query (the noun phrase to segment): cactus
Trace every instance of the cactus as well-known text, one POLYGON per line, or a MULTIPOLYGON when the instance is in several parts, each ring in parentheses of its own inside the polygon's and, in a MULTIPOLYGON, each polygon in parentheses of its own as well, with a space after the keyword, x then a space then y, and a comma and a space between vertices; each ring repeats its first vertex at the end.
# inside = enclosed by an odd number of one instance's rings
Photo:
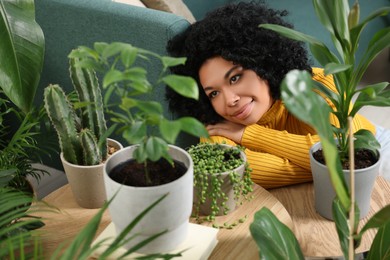
POLYGON ((44 96, 45 108, 50 119, 57 133, 60 145, 60 147, 64 157, 68 162, 81 165, 82 163, 82 149, 76 127, 76 116, 73 109, 64 92, 59 85, 49 85, 44 92, 44 96))
POLYGON ((95 136, 91 130, 89 129, 82 129, 80 132, 80 139, 81 145, 83 149, 83 153, 84 165, 94 165, 99 164, 102 160, 102 154, 101 156, 100 151, 98 148, 98 144, 95 136))
MULTIPOLYGON (((98 142, 107 130, 106 123, 104 116, 102 96, 98 80, 94 71, 93 70, 81 68, 75 65, 79 60, 76 58, 70 58, 70 74, 73 85, 78 95, 79 101, 86 104, 81 109, 81 118, 82 128, 86 129, 90 129, 95 136, 98 142)), ((107 156, 107 144, 108 143, 104 142, 100 149, 102 160, 105 160, 107 156)))
POLYGON ((105 160, 107 156, 107 142, 101 142, 100 146, 97 145, 107 129, 104 117, 103 104, 101 92, 95 72, 89 69, 80 68, 76 65, 78 61, 76 58, 70 58, 70 75, 74 88, 78 95, 79 100, 83 105, 80 110, 80 119, 64 92, 59 85, 50 85, 45 89, 44 94, 45 109, 57 133, 61 150, 66 160, 71 163, 79 165, 95 165, 105 160), (82 125, 77 129, 78 122, 82 125))

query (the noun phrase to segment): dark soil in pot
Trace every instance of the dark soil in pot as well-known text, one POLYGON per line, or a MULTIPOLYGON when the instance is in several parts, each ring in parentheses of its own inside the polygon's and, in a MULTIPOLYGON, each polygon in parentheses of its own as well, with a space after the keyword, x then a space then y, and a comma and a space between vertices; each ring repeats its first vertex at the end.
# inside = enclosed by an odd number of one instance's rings
POLYGON ((145 166, 143 163, 139 163, 134 159, 130 159, 114 167, 109 174, 110 178, 119 183, 130 186, 139 187, 145 187, 162 185, 173 181, 181 177, 186 173, 187 169, 183 163, 174 160, 174 166, 164 159, 155 162, 147 161, 147 168, 151 180, 150 184, 146 182, 145 173, 145 166))
MULTIPOLYGON (((378 160, 378 159, 370 150, 364 149, 362 149, 355 152, 355 169, 362 169, 367 168, 375 164, 378 160)), ((313 153, 313 157, 319 162, 323 164, 325 164, 325 159, 322 152, 322 149, 320 149, 313 153)), ((350 164, 348 159, 342 162, 342 167, 345 171, 346 170, 350 169, 350 164)))

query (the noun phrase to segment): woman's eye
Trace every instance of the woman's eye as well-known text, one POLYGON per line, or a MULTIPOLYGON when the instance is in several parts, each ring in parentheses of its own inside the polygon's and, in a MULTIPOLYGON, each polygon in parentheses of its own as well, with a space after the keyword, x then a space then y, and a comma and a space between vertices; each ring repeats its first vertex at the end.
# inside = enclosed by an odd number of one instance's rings
POLYGON ((230 84, 234 84, 235 83, 240 79, 241 75, 234 75, 236 76, 232 76, 230 79, 230 84))
POLYGON ((211 92, 210 92, 208 96, 209 96, 210 100, 211 99, 217 96, 218 95, 218 91, 213 91, 211 92))

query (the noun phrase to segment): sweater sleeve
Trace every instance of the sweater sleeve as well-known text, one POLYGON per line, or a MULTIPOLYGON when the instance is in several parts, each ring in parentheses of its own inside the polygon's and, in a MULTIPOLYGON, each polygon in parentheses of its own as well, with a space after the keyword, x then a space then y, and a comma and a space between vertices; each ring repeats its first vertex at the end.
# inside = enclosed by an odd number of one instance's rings
MULTIPOLYGON (((273 154, 253 150, 246 146, 245 152, 251 169, 252 169, 251 178, 257 184, 267 189, 311 181, 312 177, 310 169, 305 169, 293 163, 288 159, 277 156, 273 154)), ((219 136, 213 136, 208 139, 201 139, 201 142, 207 142, 224 143, 232 145, 237 145, 232 140, 219 136)))
POLYGON ((254 151, 271 154, 290 161, 296 165, 310 172, 309 148, 314 144, 319 141, 318 135, 310 135, 312 134, 303 135, 291 134, 286 131, 282 131, 271 129, 256 124, 246 127, 241 144, 246 147, 254 151))

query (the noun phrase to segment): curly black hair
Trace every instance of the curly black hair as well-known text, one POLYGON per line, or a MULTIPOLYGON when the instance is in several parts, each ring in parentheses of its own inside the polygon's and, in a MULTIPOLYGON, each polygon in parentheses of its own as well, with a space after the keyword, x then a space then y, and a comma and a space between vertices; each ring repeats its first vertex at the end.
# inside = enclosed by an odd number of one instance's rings
POLYGON ((199 87, 199 100, 184 98, 167 88, 166 97, 169 103, 169 109, 181 116, 192 116, 207 124, 213 124, 224 120, 214 110, 209 99, 205 94, 200 83, 198 73, 201 66, 206 60, 218 56, 241 66, 245 69, 253 70, 259 76, 269 82, 271 96, 275 100, 280 99, 280 84, 287 73, 293 69, 307 70, 311 73, 307 52, 303 43, 285 38, 270 30, 259 28, 260 24, 269 23, 294 28, 282 18, 288 14, 286 10, 274 10, 268 7, 261 1, 253 1, 251 2, 242 2, 226 5, 208 13, 203 20, 193 23, 187 30, 171 39, 168 43, 167 48, 168 53, 174 57, 187 57, 186 64, 171 68, 172 73, 194 77, 199 87))

